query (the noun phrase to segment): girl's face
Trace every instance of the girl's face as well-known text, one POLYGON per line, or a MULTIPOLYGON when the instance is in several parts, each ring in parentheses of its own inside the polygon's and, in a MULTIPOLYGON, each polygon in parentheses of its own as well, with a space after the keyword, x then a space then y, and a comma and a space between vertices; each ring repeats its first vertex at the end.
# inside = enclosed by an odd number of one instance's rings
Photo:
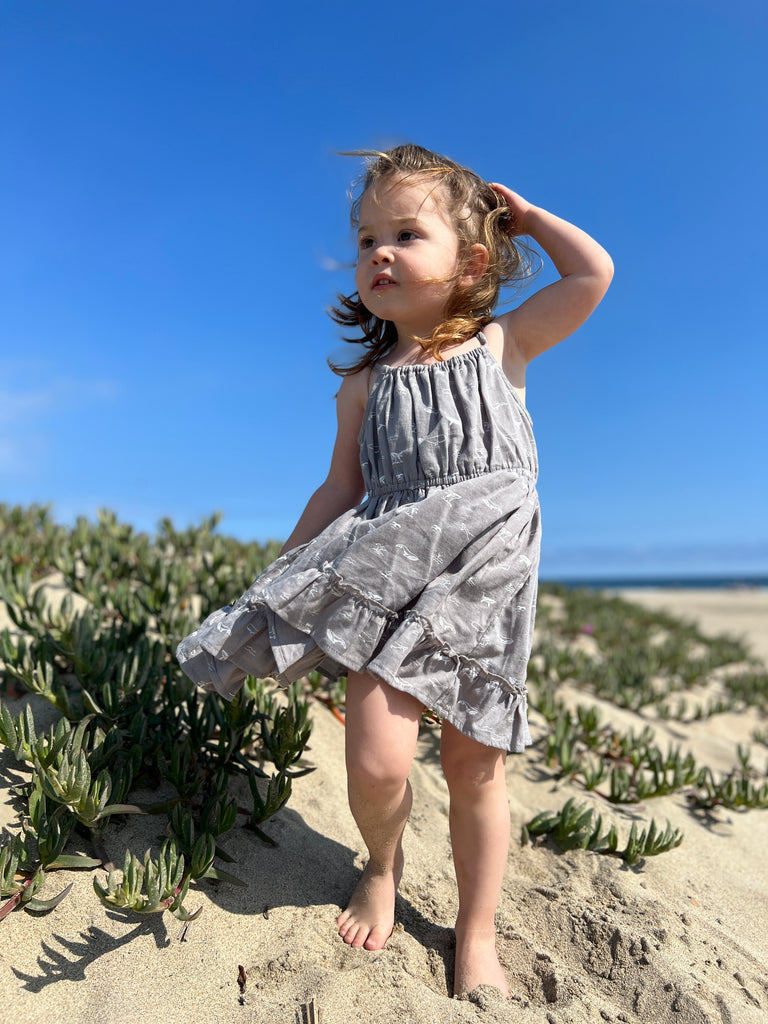
POLYGON ((462 280, 457 277, 459 258, 459 241, 447 211, 440 184, 430 180, 406 180, 394 174, 363 194, 359 207, 358 256, 356 282, 359 294, 367 309, 380 318, 394 323, 400 340, 429 336, 437 325, 442 322, 448 300, 462 280))

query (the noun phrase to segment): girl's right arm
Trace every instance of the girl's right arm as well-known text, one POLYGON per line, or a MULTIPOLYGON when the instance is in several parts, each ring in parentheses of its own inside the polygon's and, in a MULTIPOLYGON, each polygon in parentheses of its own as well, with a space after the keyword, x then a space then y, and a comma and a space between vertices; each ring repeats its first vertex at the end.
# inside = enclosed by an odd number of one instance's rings
POLYGON ((513 215, 515 226, 514 234, 526 234, 533 238, 549 256, 560 275, 560 280, 539 290, 514 310, 499 317, 497 321, 504 332, 506 357, 511 357, 513 350, 524 365, 574 332, 590 315, 604 296, 613 276, 613 264, 607 252, 583 230, 545 210, 534 206, 518 194, 496 182, 490 186, 504 198, 513 215))
POLYGON ((311 540, 338 517, 359 503, 365 492, 361 469, 358 438, 367 399, 367 373, 355 373, 344 377, 337 396, 337 434, 328 476, 312 496, 294 529, 281 550, 281 554, 311 540))

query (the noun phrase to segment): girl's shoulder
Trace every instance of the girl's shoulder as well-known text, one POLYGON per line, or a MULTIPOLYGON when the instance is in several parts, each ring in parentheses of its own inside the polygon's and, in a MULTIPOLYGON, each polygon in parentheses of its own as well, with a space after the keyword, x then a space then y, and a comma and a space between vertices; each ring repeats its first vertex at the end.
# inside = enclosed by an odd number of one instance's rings
POLYGON ((344 406, 350 409, 357 408, 361 414, 366 405, 372 381, 376 372, 375 364, 344 375, 341 385, 337 394, 337 401, 340 406, 344 406))
POLYGON ((527 362, 515 342, 514 337, 508 329, 505 321, 501 318, 496 318, 489 323, 482 329, 487 341, 489 353, 494 357, 501 367, 505 375, 523 400, 525 395, 527 362))

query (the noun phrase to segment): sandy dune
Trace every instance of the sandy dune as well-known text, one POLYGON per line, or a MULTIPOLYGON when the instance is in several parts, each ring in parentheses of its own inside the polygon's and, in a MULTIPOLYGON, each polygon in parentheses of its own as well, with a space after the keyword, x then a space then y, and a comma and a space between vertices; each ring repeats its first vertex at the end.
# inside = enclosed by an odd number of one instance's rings
MULTIPOLYGON (((187 927, 166 914, 141 918, 108 912, 93 895, 91 873, 60 873, 47 883, 46 896, 74 880, 74 892, 45 917, 16 911, 0 925, 0 975, 5 995, 0 1010, 2 1022, 251 1022, 290 1024, 311 1020, 309 1004, 322 1024, 525 1021, 534 1024, 636 1021, 683 1024, 757 1024, 768 1020, 768 811, 721 812, 712 820, 694 817, 680 794, 621 810, 571 784, 555 788, 533 751, 508 759, 508 782, 514 836, 498 919, 499 949, 513 995, 510 1002, 482 989, 472 1001, 449 999, 456 897, 447 827, 448 800, 437 757, 437 731, 424 729, 413 774, 416 807, 406 837, 406 870, 398 903, 396 929, 386 948, 376 954, 347 948, 335 933, 334 918, 354 884, 362 862, 360 841, 346 805, 342 725, 318 702, 309 754, 318 770, 296 782, 289 806, 267 825, 278 846, 270 849, 244 830, 234 829, 223 842, 237 862, 232 869, 249 888, 207 883, 190 892, 187 907, 205 906, 202 916, 187 927), (560 808, 570 794, 593 802, 625 835, 633 817, 667 819, 686 832, 682 846, 631 870, 613 857, 520 844, 521 825, 540 810, 560 808), (248 976, 242 1001, 237 979, 239 964, 248 976)), ((625 595, 699 621, 704 630, 748 636, 755 651, 768 658, 768 592, 656 591, 625 595)), ((699 762, 724 770, 736 763, 736 742, 747 742, 760 719, 744 712, 687 724, 654 722, 661 743, 667 736, 692 751, 699 762)), ((120 864, 126 844, 138 853, 157 840, 162 818, 133 819, 108 834, 109 854, 120 864)), ((621 727, 646 724, 641 716, 604 706, 621 727)), ((5 787, 17 772, 9 751, 0 751, 5 787)), ((533 738, 544 735, 545 723, 533 714, 533 738)), ((760 765, 766 748, 753 746, 760 765)), ((6 805, 0 824, 13 819, 6 805)))

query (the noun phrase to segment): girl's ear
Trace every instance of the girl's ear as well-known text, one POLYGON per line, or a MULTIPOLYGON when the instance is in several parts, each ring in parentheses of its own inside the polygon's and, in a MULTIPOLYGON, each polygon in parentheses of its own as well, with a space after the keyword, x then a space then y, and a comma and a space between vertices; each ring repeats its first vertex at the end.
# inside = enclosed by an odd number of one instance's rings
POLYGON ((470 248, 469 258, 465 267, 459 279, 458 286, 461 291, 476 284, 483 278, 488 268, 489 260, 489 255, 486 246, 480 243, 475 243, 470 248))

